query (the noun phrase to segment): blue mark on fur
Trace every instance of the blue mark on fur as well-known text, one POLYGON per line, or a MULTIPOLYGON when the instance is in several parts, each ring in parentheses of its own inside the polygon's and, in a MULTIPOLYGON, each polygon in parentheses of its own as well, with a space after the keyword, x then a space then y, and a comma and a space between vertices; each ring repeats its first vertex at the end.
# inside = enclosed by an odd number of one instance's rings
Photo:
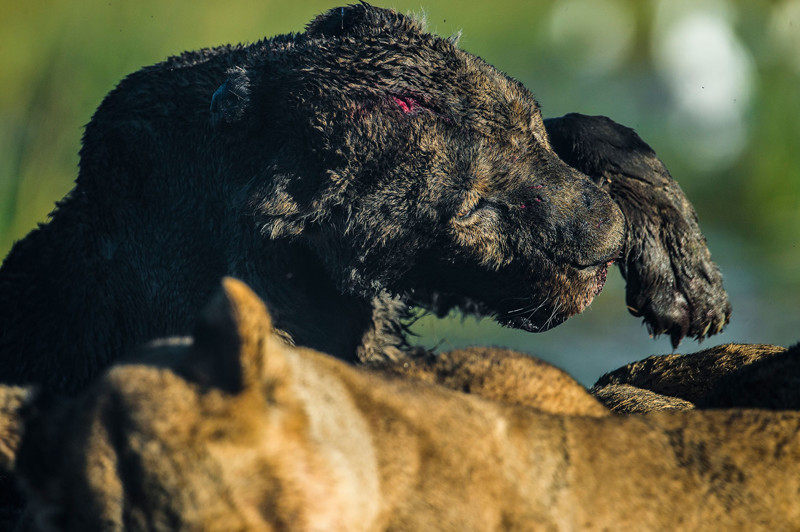
POLYGON ((210 109, 212 113, 217 113, 220 109, 220 103, 222 98, 224 94, 228 89, 228 81, 226 81, 214 92, 212 96, 210 109))

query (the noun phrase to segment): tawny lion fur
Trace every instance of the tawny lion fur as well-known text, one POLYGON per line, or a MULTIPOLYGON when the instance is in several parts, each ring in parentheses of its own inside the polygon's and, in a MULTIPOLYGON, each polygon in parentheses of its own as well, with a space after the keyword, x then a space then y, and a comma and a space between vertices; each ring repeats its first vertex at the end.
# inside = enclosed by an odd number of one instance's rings
POLYGON ((288 346, 272 334, 270 319, 262 302, 243 284, 228 278, 196 327, 193 341, 178 339, 157 342, 138 359, 111 368, 70 405, 50 406, 45 396, 15 387, 3 387, 2 464, 13 468, 30 499, 32 524, 40 529, 87 530, 395 530, 619 530, 786 529, 800 527, 800 412, 698 411, 618 417, 552 415, 530 407, 508 405, 411 379, 390 378, 308 349, 288 346))
POLYGON ((800 410, 800 390, 798 386, 800 345, 788 350, 784 347, 765 344, 723 344, 696 353, 652 356, 626 365, 600 377, 590 391, 612 411, 619 413, 636 413, 660 410, 682 410, 696 408, 727 408, 734 407, 800 410))

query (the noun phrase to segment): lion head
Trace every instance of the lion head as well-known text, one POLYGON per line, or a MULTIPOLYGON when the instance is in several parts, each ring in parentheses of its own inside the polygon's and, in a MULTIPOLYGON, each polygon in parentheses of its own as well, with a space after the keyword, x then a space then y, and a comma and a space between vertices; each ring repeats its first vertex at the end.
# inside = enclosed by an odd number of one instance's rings
POLYGON ((501 323, 531 331, 547 330, 584 309, 602 289, 608 266, 619 255, 624 235, 624 218, 608 194, 559 158, 550 146, 538 104, 528 89, 478 58, 459 49, 454 41, 427 34, 419 22, 389 10, 360 5, 331 10, 310 23, 305 33, 266 41, 245 65, 234 66, 212 101, 212 119, 220 137, 233 149, 246 149, 233 159, 246 161, 252 175, 247 193, 250 217, 264 236, 301 242, 314 252, 342 291, 366 296, 384 289, 440 313, 454 306, 483 315, 492 315, 501 323), (265 152, 253 154, 254 140, 265 152))

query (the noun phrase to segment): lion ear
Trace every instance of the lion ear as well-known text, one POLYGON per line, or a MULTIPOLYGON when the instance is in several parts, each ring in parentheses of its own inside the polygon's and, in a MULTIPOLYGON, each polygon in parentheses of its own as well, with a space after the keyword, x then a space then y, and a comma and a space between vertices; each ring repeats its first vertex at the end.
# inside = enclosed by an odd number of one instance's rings
POLYGON ((252 105, 251 74, 245 69, 241 67, 236 67, 228 70, 228 76, 225 82, 219 86, 212 96, 210 105, 211 123, 213 127, 219 127, 225 125, 229 125, 241 122, 252 105))
POLYGON ((204 310, 195 329, 192 353, 187 362, 190 367, 186 368, 198 383, 219 388, 232 393, 236 393, 259 381, 262 375, 267 341, 272 332, 271 319, 265 305, 245 283, 229 277, 222 279, 221 288, 204 310))
POLYGON ((14 469, 18 451, 20 447, 25 430, 25 422, 24 409, 32 400, 35 395, 34 388, 0 385, 0 470, 10 474, 14 469))
POLYGON ((423 24, 416 20, 398 13, 392 10, 374 7, 363 1, 360 4, 334 8, 318 16, 307 25, 305 35, 313 37, 334 37, 357 36, 378 32, 397 32, 405 34, 415 33, 420 35, 424 30, 423 24))

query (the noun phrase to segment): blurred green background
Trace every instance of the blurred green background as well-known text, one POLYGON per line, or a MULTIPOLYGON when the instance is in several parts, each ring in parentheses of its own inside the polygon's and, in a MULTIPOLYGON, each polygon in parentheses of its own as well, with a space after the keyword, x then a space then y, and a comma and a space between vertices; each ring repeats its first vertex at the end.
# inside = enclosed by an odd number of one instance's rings
MULTIPOLYGON (((523 82, 538 97, 546 117, 573 111, 605 115, 634 128, 655 148, 695 205, 715 259, 721 267, 734 308, 732 322, 726 332, 705 342, 703 346, 730 341, 787 344, 800 340, 800 32, 800 1, 636 0, 493 1, 419 0, 377 4, 425 16, 429 30, 444 36, 463 31, 460 45, 523 82)), ((0 31, 0 251, 2 255, 50 212, 55 202, 69 190, 76 175, 81 132, 104 95, 126 74, 180 51, 230 42, 245 42, 301 29, 316 14, 338 4, 332 1, 131 1, 1 0, 0 31)), ((619 275, 612 275, 606 289, 588 311, 550 332, 534 335, 501 328, 489 320, 424 318, 414 326, 420 343, 441 349, 470 344, 506 345, 537 354, 567 369, 585 383, 624 362, 672 350, 666 339, 649 340, 645 327, 625 311, 623 286, 619 275)), ((700 349, 693 341, 684 341, 680 352, 700 349)))

